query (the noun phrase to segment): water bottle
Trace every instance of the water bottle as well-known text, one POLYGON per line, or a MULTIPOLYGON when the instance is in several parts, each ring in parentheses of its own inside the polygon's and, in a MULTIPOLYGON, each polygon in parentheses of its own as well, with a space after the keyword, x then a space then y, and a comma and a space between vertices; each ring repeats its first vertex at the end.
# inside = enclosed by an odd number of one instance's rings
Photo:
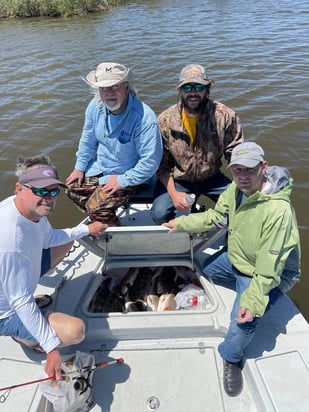
POLYGON ((186 194, 184 198, 185 202, 190 206, 192 206, 195 201, 195 197, 196 198, 195 194, 191 193, 193 194, 186 194))
POLYGON ((198 309, 202 311, 207 309, 207 302, 205 294, 200 294, 198 297, 198 309))
POLYGON ((182 309, 191 310, 197 310, 198 308, 198 297, 197 295, 195 296, 191 296, 186 298, 186 302, 185 305, 183 305, 182 309))
POLYGON ((186 308, 188 309, 201 311, 205 311, 208 307, 208 305, 206 297, 204 293, 202 293, 196 296, 192 296, 189 301, 190 302, 189 307, 186 308))

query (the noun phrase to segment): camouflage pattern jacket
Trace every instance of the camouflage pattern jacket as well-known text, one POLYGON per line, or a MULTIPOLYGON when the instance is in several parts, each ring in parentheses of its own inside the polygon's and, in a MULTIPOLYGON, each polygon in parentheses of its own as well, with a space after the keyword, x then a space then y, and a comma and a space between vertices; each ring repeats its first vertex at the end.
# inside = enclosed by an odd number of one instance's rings
POLYGON ((160 166, 157 173, 159 179, 172 176, 177 180, 183 180, 191 182, 204 180, 216 174, 222 165, 222 159, 223 155, 229 162, 232 149, 238 144, 244 141, 244 137, 239 117, 232 109, 221 103, 209 99, 201 114, 197 123, 196 148, 193 147, 190 138, 183 125, 181 115, 182 108, 180 103, 174 105, 164 111, 159 115, 158 120, 163 140, 163 155, 160 166))

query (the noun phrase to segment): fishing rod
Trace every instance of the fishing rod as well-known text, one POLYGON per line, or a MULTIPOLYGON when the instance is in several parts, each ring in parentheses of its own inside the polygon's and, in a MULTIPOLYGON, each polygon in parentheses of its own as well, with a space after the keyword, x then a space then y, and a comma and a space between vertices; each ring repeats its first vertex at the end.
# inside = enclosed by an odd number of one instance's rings
MULTIPOLYGON (((113 364, 120 364, 124 363, 124 358, 119 358, 109 361, 102 362, 92 365, 94 366, 87 366, 77 369, 64 373, 62 373, 61 377, 68 377, 72 374, 75 373, 79 374, 83 372, 89 372, 87 378, 80 377, 72 378, 76 380, 73 386, 75 390, 81 390, 80 394, 84 392, 89 386, 88 380, 90 373, 97 369, 101 369, 113 364), (86 383, 86 388, 84 387, 86 383)), ((4 394, 0 395, 0 403, 4 403, 9 395, 11 390, 16 388, 34 384, 50 380, 55 380, 55 376, 48 377, 39 379, 25 382, 1 388, 0 387, 0 392, 6 391, 4 394)))

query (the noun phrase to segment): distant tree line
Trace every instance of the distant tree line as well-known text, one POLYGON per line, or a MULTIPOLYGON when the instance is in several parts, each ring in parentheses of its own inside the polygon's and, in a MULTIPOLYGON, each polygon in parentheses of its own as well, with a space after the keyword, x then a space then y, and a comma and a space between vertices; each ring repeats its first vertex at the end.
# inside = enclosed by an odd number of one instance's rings
POLYGON ((69 17, 91 13, 92 13, 109 8, 126 2, 123 0, 0 0, 0 17, 17 17, 21 18, 42 16, 55 17, 69 17))

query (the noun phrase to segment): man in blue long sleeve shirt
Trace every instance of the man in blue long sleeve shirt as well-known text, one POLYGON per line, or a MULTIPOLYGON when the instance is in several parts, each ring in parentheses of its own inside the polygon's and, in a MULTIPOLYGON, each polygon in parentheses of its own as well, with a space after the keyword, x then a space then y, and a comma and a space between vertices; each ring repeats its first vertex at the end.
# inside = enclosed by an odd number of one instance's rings
POLYGON ((95 95, 89 104, 86 110, 84 126, 77 153, 77 157, 74 169, 65 182, 70 186, 67 192, 68 196, 82 209, 89 212, 89 198, 97 186, 101 186, 103 192, 106 196, 100 197, 100 210, 94 215, 96 219, 109 224, 117 223, 115 216, 116 209, 122 205, 141 188, 141 185, 147 184, 158 169, 162 156, 162 142, 160 132, 155 113, 144 103, 137 98, 133 84, 133 75, 130 69, 117 63, 102 63, 87 75, 86 82, 96 89, 95 95))

